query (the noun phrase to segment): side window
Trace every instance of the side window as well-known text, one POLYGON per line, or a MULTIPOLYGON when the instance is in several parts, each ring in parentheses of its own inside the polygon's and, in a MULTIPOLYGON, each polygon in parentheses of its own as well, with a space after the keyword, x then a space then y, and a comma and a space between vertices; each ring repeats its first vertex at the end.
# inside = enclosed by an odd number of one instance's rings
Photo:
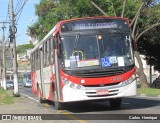
POLYGON ((47 65, 47 42, 45 42, 45 68, 47 65))
POLYGON ((49 61, 50 53, 50 46, 49 48, 50 43, 48 39, 46 43, 47 43, 47 59, 46 57, 47 62, 47 66, 49 66, 49 63, 50 59, 49 61))
POLYGON ((33 54, 33 69, 35 72, 35 51, 33 54))
POLYGON ((33 52, 31 55, 31 69, 33 72, 33 52))
POLYGON ((36 70, 39 70, 39 55, 38 57, 39 53, 37 48, 36 55, 36 70))
POLYGON ((40 69, 40 53, 38 48, 38 55, 37 53, 38 63, 38 69, 40 69))
POLYGON ((46 49, 45 48, 45 44, 43 44, 43 67, 45 67, 46 59, 45 57, 46 53, 45 55, 46 49))
POLYGON ((54 54, 55 48, 54 50, 55 45, 54 47, 55 42, 54 44, 54 38, 52 36, 50 39, 51 44, 50 42, 51 51, 50 49, 51 55, 50 59, 51 61, 51 65, 53 63, 54 65, 54 54))
POLYGON ((48 45, 49 51, 48 49, 49 53, 48 60, 48 64, 51 65, 51 59, 50 61, 51 57, 51 40, 50 42, 51 38, 50 37, 48 41, 48 45))
POLYGON ((37 51, 35 51, 35 70, 37 70, 37 51))

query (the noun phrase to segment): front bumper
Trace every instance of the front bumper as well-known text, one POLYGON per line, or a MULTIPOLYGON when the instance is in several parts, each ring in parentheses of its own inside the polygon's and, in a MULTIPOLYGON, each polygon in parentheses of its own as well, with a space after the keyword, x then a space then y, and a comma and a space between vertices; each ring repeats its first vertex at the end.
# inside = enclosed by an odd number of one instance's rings
POLYGON ((125 86, 121 86, 121 83, 120 83, 117 85, 102 87, 84 87, 83 89, 79 89, 71 88, 68 86, 64 86, 62 90, 63 96, 63 102, 72 102, 77 101, 94 100, 98 100, 105 99, 116 98, 123 97, 134 96, 138 93, 137 92, 136 80, 133 81, 133 82, 125 86), (98 95, 97 92, 99 90, 107 90, 108 92, 108 94, 102 95, 98 95))

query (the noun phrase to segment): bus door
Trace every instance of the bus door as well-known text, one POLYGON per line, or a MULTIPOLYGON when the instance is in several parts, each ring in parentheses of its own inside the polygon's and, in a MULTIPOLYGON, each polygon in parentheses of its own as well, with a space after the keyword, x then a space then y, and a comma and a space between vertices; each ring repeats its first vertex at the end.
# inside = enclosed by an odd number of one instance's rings
POLYGON ((44 97, 45 96, 45 92, 44 79, 43 73, 44 59, 44 46, 42 46, 42 48, 40 50, 40 81, 41 79, 39 87, 40 86, 42 87, 40 87, 42 91, 42 96, 44 97))
MULTIPOLYGON (((60 100, 61 93, 60 89, 61 91, 60 82, 60 73, 59 75, 60 71, 59 68, 60 70, 59 65, 59 60, 58 56, 60 49, 55 49, 55 53, 54 51, 55 55, 54 53, 55 59, 55 80, 56 84, 57 88, 56 86, 57 90, 56 94, 57 98, 56 96, 57 100, 60 100), (57 53, 58 53, 58 54, 57 55, 57 53)), ((54 39, 56 42, 57 45, 59 41, 58 36, 55 36, 54 39)), ((60 48, 60 45, 57 47, 60 48)))

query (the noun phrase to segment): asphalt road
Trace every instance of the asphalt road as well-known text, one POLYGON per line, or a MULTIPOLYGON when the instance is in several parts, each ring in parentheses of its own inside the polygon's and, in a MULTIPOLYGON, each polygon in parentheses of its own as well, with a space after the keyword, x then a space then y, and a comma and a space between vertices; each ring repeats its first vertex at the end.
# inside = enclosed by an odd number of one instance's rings
MULTIPOLYGON (((113 110, 110 106, 108 102, 109 101, 95 102, 85 102, 69 103, 65 104, 64 110, 61 110, 57 112, 65 113, 69 115, 71 115, 71 119, 82 121, 84 123, 84 122, 88 122, 97 123, 97 119, 99 123, 100 122, 106 123, 106 121, 121 123, 122 122, 127 122, 134 123, 135 121, 147 123, 151 123, 151 122, 155 123, 159 123, 160 120, 151 120, 151 119, 158 118, 160 119, 160 97, 146 97, 138 96, 130 98, 125 98, 123 99, 121 108, 116 110, 113 110), (142 118, 143 116, 143 120, 142 118)), ((26 88, 26 87, 20 89, 20 93, 23 94, 27 95, 32 99, 36 101, 38 101, 38 98, 34 95, 32 94, 31 89, 32 88, 26 88)), ((46 104, 50 106, 55 111, 54 106, 49 103, 46 104)))

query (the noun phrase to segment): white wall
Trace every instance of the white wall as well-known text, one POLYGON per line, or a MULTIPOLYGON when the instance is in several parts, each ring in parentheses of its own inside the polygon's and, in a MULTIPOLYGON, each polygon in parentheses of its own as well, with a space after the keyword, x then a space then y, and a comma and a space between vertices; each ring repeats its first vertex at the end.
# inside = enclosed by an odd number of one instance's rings
MULTIPOLYGON (((150 80, 150 67, 151 66, 147 65, 145 58, 145 55, 140 55, 141 60, 142 60, 144 71, 145 74, 148 80, 149 83, 150 80)), ((160 73, 159 72, 154 70, 154 66, 152 66, 152 81, 157 77, 160 75, 160 73)), ((135 64, 139 69, 139 65, 136 58, 135 59, 135 64)))

